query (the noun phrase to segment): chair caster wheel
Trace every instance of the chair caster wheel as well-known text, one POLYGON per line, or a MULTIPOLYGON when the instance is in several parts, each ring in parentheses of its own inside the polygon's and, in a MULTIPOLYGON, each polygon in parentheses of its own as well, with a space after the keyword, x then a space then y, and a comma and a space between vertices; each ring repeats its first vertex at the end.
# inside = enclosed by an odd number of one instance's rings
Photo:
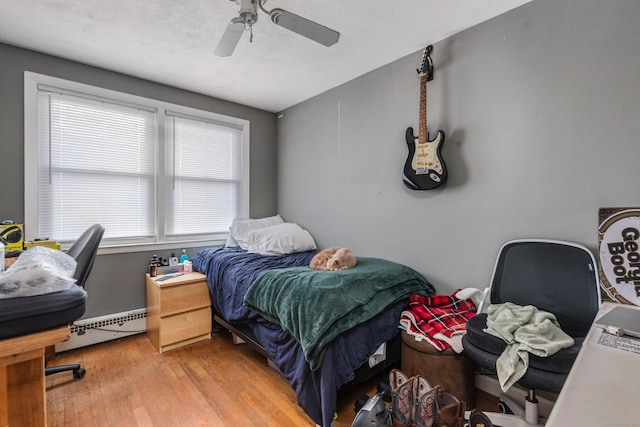
POLYGON ((86 372, 87 371, 83 368, 79 368, 74 370, 73 371, 73 375, 75 379, 82 379, 84 376, 86 372))
POLYGON ((514 413, 504 401, 500 400, 498 403, 498 408, 500 413, 513 415, 514 413))

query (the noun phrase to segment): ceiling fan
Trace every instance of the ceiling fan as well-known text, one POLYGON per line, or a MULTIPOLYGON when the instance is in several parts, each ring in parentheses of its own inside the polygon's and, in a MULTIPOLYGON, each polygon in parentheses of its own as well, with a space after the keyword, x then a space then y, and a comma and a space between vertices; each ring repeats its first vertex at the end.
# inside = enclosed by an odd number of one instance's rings
POLYGON ((269 11, 264 8, 264 3, 268 0, 229 0, 240 4, 239 16, 232 19, 226 29, 214 51, 215 55, 223 57, 230 56, 233 52, 239 41, 243 33, 247 28, 251 32, 253 24, 257 23, 258 17, 258 8, 264 13, 270 16, 272 22, 294 32, 326 46, 330 46, 336 43, 339 39, 340 33, 300 16, 279 8, 276 8, 269 11))

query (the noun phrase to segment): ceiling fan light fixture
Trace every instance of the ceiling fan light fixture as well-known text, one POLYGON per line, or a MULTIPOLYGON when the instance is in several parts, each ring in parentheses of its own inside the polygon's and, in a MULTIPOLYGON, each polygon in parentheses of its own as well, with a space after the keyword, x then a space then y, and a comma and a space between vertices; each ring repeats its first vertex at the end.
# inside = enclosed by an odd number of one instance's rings
POLYGON ((257 22, 258 18, 257 13, 257 9, 256 0, 240 0, 240 10, 239 15, 241 19, 243 19, 246 24, 251 25, 256 22, 257 22))

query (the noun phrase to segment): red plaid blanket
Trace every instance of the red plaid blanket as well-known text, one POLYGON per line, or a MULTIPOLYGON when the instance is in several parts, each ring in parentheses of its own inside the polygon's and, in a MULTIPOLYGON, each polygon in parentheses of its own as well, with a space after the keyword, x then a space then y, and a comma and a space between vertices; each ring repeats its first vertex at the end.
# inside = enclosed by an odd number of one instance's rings
POLYGON ((402 312, 400 323, 410 335, 414 335, 417 341, 425 340, 433 345, 437 350, 442 351, 450 347, 458 353, 462 352, 462 337, 466 332, 466 321, 476 314, 476 306, 470 299, 460 300, 456 296, 461 289, 457 289, 451 296, 441 295, 426 296, 418 295, 412 295, 409 299, 409 309, 402 312))

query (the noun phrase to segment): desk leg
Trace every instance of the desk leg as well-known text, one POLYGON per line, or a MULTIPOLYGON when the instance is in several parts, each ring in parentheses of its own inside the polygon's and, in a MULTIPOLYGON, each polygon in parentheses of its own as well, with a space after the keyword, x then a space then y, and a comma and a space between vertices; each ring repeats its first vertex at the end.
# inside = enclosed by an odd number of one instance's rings
POLYGON ((61 327, 18 337, 0 340, 0 427, 19 427, 23 426, 36 427, 46 426, 45 370, 45 347, 53 345, 64 340, 69 337, 69 326, 61 327))
POLYGON ((41 348, 40 352, 35 352, 37 357, 30 358, 11 365, 0 367, 0 426, 46 426, 45 391, 44 364, 44 352, 41 348))
POLYGON ((8 418, 7 380, 7 366, 0 366, 0 427, 6 427, 9 425, 8 418))

